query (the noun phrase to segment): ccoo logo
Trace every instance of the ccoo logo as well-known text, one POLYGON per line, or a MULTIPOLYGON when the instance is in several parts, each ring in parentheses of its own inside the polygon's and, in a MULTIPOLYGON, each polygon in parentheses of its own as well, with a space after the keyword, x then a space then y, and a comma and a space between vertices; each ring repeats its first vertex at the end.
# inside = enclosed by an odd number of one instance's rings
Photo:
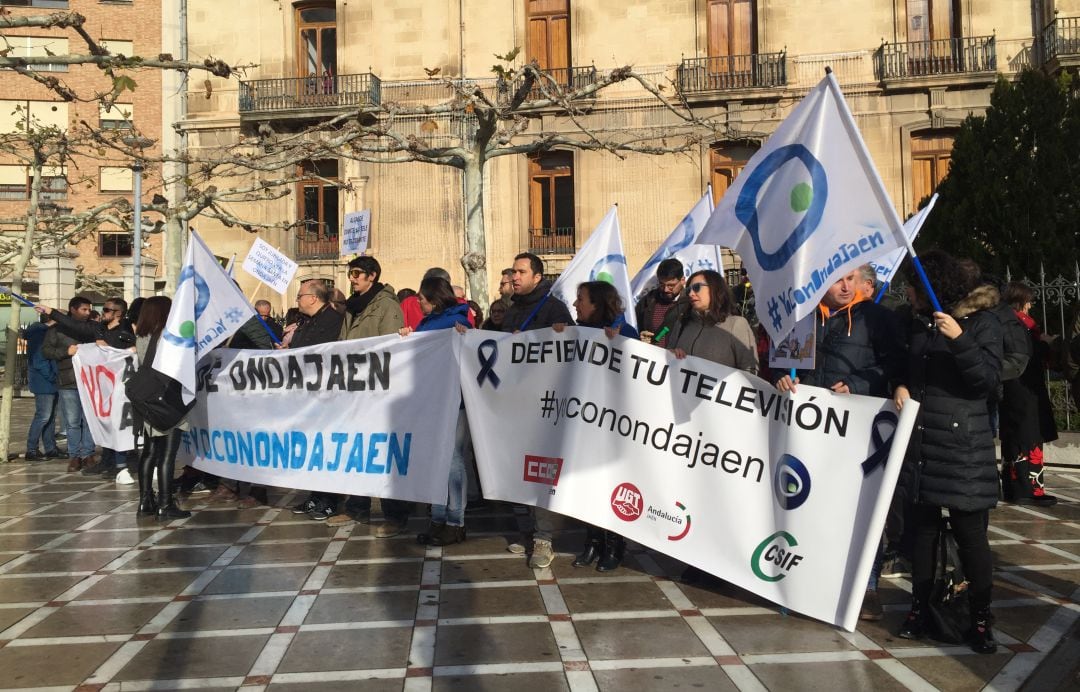
POLYGON ((804 504, 810 494, 811 486, 811 481, 809 473, 805 465, 797 458, 789 454, 784 454, 780 458, 773 476, 773 488, 776 499, 781 508, 787 510, 793 510, 804 504))
POLYGON ((644 506, 642 494, 638 488, 630 483, 622 483, 613 490, 610 502, 613 511, 617 517, 624 521, 631 522, 636 520, 642 515, 644 506))

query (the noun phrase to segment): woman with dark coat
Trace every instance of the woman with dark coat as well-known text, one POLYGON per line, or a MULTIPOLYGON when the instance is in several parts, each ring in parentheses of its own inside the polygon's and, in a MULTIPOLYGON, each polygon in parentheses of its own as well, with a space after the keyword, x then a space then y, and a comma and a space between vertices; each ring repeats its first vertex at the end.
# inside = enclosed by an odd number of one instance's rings
POLYGON ((1043 444, 1056 440, 1058 436, 1045 378, 1045 365, 1050 346, 1043 341, 1041 332, 1030 312, 1034 295, 1032 289, 1021 282, 1012 281, 1006 287, 1002 300, 1014 311, 1018 323, 1023 325, 1031 356, 1020 376, 1003 382, 1003 398, 1000 405, 1000 435, 1003 462, 1002 469, 1003 496, 1006 501, 1047 507, 1056 504, 1057 497, 1045 493, 1043 481, 1043 444))
POLYGON ((996 647, 991 628, 992 556, 987 537, 989 512, 998 502, 998 483, 995 449, 986 402, 998 386, 1002 360, 1002 333, 999 320, 989 311, 1000 299, 994 286, 978 286, 969 272, 963 271, 957 261, 944 253, 930 252, 921 261, 945 311, 933 311, 919 281, 913 276, 908 279, 916 289, 916 301, 910 326, 909 364, 903 385, 896 387, 894 399, 898 409, 910 398, 920 403, 919 415, 899 482, 914 506, 911 515, 914 544, 912 558, 913 602, 899 633, 900 638, 917 639, 924 636, 927 624, 927 608, 933 583, 935 543, 942 520, 942 508, 947 508, 964 573, 970 581, 971 628, 969 637, 974 652, 993 653, 996 647))

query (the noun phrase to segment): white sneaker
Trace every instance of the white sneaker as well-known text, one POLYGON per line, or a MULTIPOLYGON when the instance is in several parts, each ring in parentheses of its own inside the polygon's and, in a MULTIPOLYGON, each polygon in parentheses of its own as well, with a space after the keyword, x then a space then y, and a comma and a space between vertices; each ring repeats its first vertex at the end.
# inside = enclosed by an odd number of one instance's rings
POLYGON ((136 484, 127 467, 118 472, 115 478, 115 483, 119 485, 129 485, 136 484))

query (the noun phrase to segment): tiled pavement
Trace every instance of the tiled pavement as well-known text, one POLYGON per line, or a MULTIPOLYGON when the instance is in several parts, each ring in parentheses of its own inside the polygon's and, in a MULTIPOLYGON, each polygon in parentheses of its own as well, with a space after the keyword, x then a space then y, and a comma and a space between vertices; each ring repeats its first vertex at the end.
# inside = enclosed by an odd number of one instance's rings
MULTIPOLYGON (((66 473, 60 461, 41 465, 0 465, 0 687, 71 690, 219 689, 272 690, 592 690, 981 689, 1016 689, 1055 661, 1051 649, 1073 637, 1080 611, 1080 469, 1056 470, 1049 482, 1067 500, 1050 510, 1004 507, 994 511, 991 528, 997 567, 996 610, 1002 649, 994 656, 977 656, 965 648, 901 641, 892 635, 907 608, 906 580, 887 579, 881 588, 887 617, 851 633, 788 614, 741 591, 693 588, 672 579, 679 567, 661 554, 633 550, 625 567, 609 574, 572 568, 570 555, 584 535, 568 524, 555 541, 560 554, 550 569, 534 570, 504 548, 518 536, 519 515, 504 504, 469 518, 470 540, 444 549, 419 546, 410 535, 376 540, 367 526, 327 527, 288 512, 296 493, 271 494, 274 507, 249 510, 194 504, 194 516, 164 526, 134 517, 135 490, 66 473)), ((1040 677, 1040 689, 1073 689, 1077 664, 1056 662, 1062 673, 1040 677)), ((425 519, 416 515, 411 528, 422 529, 425 519)))

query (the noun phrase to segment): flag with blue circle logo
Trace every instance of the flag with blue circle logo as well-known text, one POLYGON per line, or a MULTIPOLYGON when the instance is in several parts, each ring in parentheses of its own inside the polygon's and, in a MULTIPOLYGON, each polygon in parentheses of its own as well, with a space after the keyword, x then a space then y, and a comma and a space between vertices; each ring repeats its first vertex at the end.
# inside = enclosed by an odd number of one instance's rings
POLYGON ((621 296, 624 308, 624 321, 636 329, 637 325, 626 258, 623 248, 616 204, 608 212, 553 285, 551 293, 565 303, 576 320, 578 315, 572 304, 576 301, 578 284, 589 281, 605 281, 613 285, 621 296))
POLYGON ((185 404, 195 398, 196 382, 196 364, 203 355, 227 339, 250 318, 255 315, 255 310, 240 289, 228 275, 197 233, 192 231, 189 238, 185 259, 166 324, 156 349, 152 368, 182 383, 185 404))
POLYGON ((902 223, 877 172, 834 76, 830 72, 793 110, 735 180, 710 217, 696 243, 717 244, 737 249, 754 289, 758 316, 775 343, 781 341, 800 319, 813 311, 830 285, 858 267, 906 245, 902 223))
POLYGON ((704 227, 712 211, 711 186, 631 280, 631 289, 635 303, 643 298, 649 291, 657 286, 656 271, 659 264, 666 259, 673 258, 680 260, 684 268, 684 274, 687 278, 694 272, 704 270, 714 270, 723 273, 723 268, 718 246, 700 245, 694 243, 704 227))

